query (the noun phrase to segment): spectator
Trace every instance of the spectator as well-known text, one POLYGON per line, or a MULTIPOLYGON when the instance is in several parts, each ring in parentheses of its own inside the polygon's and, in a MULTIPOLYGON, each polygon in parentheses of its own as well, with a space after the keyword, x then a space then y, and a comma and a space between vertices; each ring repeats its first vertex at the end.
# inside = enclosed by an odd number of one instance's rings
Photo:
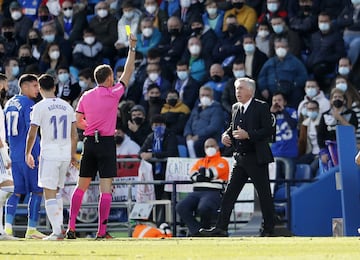
POLYGON ((159 3, 155 0, 144 0, 144 8, 145 10, 143 14, 143 17, 147 17, 153 20, 154 29, 155 28, 156 28, 162 33, 167 31, 167 24, 168 16, 167 12, 159 8, 159 3))
POLYGON ((68 63, 67 59, 66 58, 63 54, 61 49, 58 43, 54 42, 50 43, 49 43, 43 53, 39 62, 39 68, 40 72, 44 73, 48 71, 49 70, 56 71, 57 68, 61 65, 67 65, 68 63))
POLYGON ((28 17, 22 14, 22 6, 17 1, 13 1, 9 6, 11 17, 14 23, 14 28, 15 28, 14 32, 15 38, 19 39, 19 45, 21 45, 25 43, 26 42, 27 34, 29 30, 33 25, 33 21, 28 17))
POLYGON ((127 1, 122 1, 121 7, 122 9, 122 15, 117 24, 118 39, 115 43, 115 48, 119 57, 121 58, 126 56, 126 52, 128 48, 128 44, 127 35, 125 28, 126 25, 130 26, 130 31, 134 34, 136 35, 138 33, 138 29, 140 20, 142 14, 140 10, 135 7, 134 3, 130 0, 125 0, 127 1))
POLYGON ((294 178, 293 174, 295 169, 294 165, 295 159, 298 155, 298 132, 297 128, 298 120, 297 113, 295 109, 287 106, 286 98, 283 93, 278 92, 274 92, 272 99, 272 104, 270 108, 270 112, 274 114, 276 119, 276 135, 275 142, 273 142, 271 146, 271 150, 275 158, 280 157, 282 161, 286 161, 286 165, 288 165, 288 167, 281 168, 277 172, 277 178, 284 178, 288 180, 294 178))
POLYGON ((79 95, 78 96, 72 103, 73 108, 76 109, 78 103, 81 97, 84 93, 84 92, 94 88, 96 85, 95 80, 93 74, 93 70, 89 69, 90 68, 86 68, 78 72, 79 81, 78 83, 81 90, 79 95))
POLYGON ((156 28, 154 28, 152 19, 147 17, 143 17, 140 23, 140 29, 141 33, 137 33, 137 38, 138 38, 136 50, 141 53, 145 56, 146 56, 148 51, 153 48, 157 47, 159 44, 161 39, 161 35, 160 31, 156 28))
POLYGON ((4 64, 4 68, 5 74, 7 78, 8 86, 7 97, 8 99, 14 96, 15 95, 19 94, 20 91, 18 83, 18 79, 20 71, 18 60, 15 58, 9 58, 5 60, 4 64))
POLYGON ((145 102, 141 102, 147 112, 147 118, 150 123, 154 115, 156 115, 160 114, 161 109, 165 102, 161 95, 160 87, 156 84, 153 84, 149 85, 146 93, 145 94, 145 102))
POLYGON ((76 44, 73 50, 73 66, 79 70, 87 68, 94 70, 96 66, 102 64, 103 58, 102 51, 104 46, 97 39, 93 30, 88 28, 83 31, 83 41, 76 44))
POLYGON ((220 207, 222 195, 229 177, 229 164, 225 158, 221 157, 218 145, 216 139, 210 138, 204 142, 204 149, 206 156, 203 158, 198 159, 189 171, 194 188, 192 192, 187 195, 187 197, 180 201, 176 206, 176 211, 189 229, 189 236, 199 236, 199 230, 201 227, 210 228, 217 216, 217 211, 220 207), (200 221, 197 220, 196 216, 200 216, 200 221))
POLYGON ((209 26, 209 27, 214 30, 215 34, 219 40, 222 36, 222 31, 224 18, 224 14, 225 12, 219 8, 218 9, 217 2, 218 1, 212 0, 208 0, 204 3, 206 12, 204 12, 202 16, 204 26, 209 26))
POLYGON ((200 86, 198 82, 190 75, 189 64, 185 61, 179 61, 177 64, 176 68, 177 78, 174 82, 173 87, 179 94, 179 97, 181 101, 191 109, 193 108, 195 103, 197 99, 200 86))
POLYGON ((299 156, 296 161, 297 164, 309 164, 311 167, 312 176, 314 177, 318 168, 319 164, 319 155, 320 149, 318 143, 318 137, 317 128, 319 124, 321 116, 319 109, 320 108, 319 103, 315 100, 309 100, 306 104, 307 117, 300 126, 300 132, 298 142, 298 149, 299 147, 298 156, 299 156))
POLYGON ((17 56, 18 49, 20 45, 20 39, 16 36, 15 31, 15 27, 14 22, 10 19, 6 19, 6 18, 2 21, 1 28, 0 42, 4 44, 5 50, 5 57, 13 57, 17 56))
POLYGON ((48 7, 45 5, 40 5, 38 8, 37 14, 37 18, 35 19, 33 24, 33 28, 39 31, 41 31, 42 28, 44 24, 54 23, 54 18, 52 14, 49 11, 48 7))
POLYGON ((200 102, 196 105, 194 107, 191 112, 190 117, 186 124, 184 131, 184 135, 186 138, 187 146, 189 153, 192 158, 204 156, 203 146, 205 141, 209 138, 213 138, 216 140, 220 139, 221 132, 224 127, 224 114, 222 109, 220 103, 214 100, 214 95, 212 87, 202 86, 199 91, 199 98, 200 102))
MULTIPOLYGON (((153 117, 151 122, 152 132, 147 136, 145 141, 142 145, 139 152, 140 158, 144 160, 159 159, 163 159, 169 157, 174 157, 178 156, 177 145, 177 140, 175 134, 167 130, 164 118, 160 114, 153 117)), ((152 162, 153 170, 153 180, 165 180, 166 160, 161 162, 152 162)), ((160 185, 155 185, 155 196, 156 200, 160 200, 168 197, 164 192, 164 184, 160 185)), ((158 218, 162 223, 161 218, 158 214, 158 218)))
POLYGON ((169 16, 173 16, 176 11, 180 9, 180 0, 175 0, 171 1, 161 1, 160 8, 161 9, 167 12, 169 16))
POLYGON ((289 50, 287 38, 280 38, 279 39, 275 39, 274 44, 276 55, 266 61, 261 70, 258 77, 258 85, 262 98, 269 101, 271 98, 273 93, 277 91, 283 92, 287 98, 289 107, 297 107, 303 96, 303 87, 307 78, 307 72, 305 67, 301 61, 288 51, 289 50))
POLYGON ((42 42, 42 40, 41 33, 36 29, 31 29, 28 31, 27 42, 26 42, 30 47, 31 45, 31 53, 34 58, 39 61, 40 59, 41 54, 40 53, 40 46, 42 42))
POLYGON ((263 22, 258 24, 257 33, 255 41, 256 43, 257 48, 264 53, 269 57, 270 57, 270 33, 270 28, 268 23, 267 22, 263 22))
POLYGON ((146 119, 146 113, 144 107, 140 105, 135 105, 130 109, 131 120, 128 121, 128 133, 127 133, 131 139, 135 141, 139 146, 142 146, 146 138, 151 132, 151 128, 149 123, 146 119))
POLYGON ((356 89, 360 89, 360 77, 356 72, 355 74, 354 68, 352 64, 350 59, 347 57, 343 57, 339 59, 338 64, 338 75, 340 75, 348 79, 356 88, 356 89))
POLYGON ((265 11, 262 12, 258 19, 258 23, 260 23, 264 21, 270 21, 271 18, 275 15, 282 17, 286 19, 288 15, 286 10, 285 9, 281 0, 266 0, 266 6, 265 11))
POLYGON ((84 30, 88 25, 85 10, 80 10, 76 11, 73 5, 73 0, 60 0, 61 10, 60 14, 56 17, 55 22, 56 26, 57 34, 61 36, 66 40, 69 40, 72 46, 78 41, 82 40, 81 36, 84 30))
POLYGON ((115 55, 115 49, 114 45, 117 39, 117 35, 113 32, 117 27, 117 20, 113 15, 109 13, 109 4, 105 1, 99 1, 95 7, 95 11, 96 15, 89 21, 89 27, 94 31, 96 39, 102 43, 103 47, 103 56, 109 60, 111 65, 115 55))
POLYGON ((329 87, 330 84, 326 76, 331 73, 335 73, 336 65, 340 57, 345 56, 345 51, 344 42, 342 38, 341 32, 333 25, 331 25, 331 21, 330 14, 323 12, 318 15, 318 21, 319 31, 312 34, 311 43, 311 51, 310 55, 307 60, 307 66, 309 71, 313 73, 319 84, 322 89, 326 91, 329 87))
POLYGON ((0 41, 0 72, 2 72, 3 74, 4 70, 4 61, 6 60, 6 56, 5 54, 6 50, 5 49, 5 45, 4 43, 0 41))
MULTIPOLYGON (((256 19, 257 21, 257 16, 256 12, 253 8, 248 5, 247 5, 245 0, 231 0, 232 8, 226 11, 224 17, 225 20, 229 15, 233 15, 235 16, 237 20, 237 24, 241 25, 245 27, 248 33, 252 33, 255 29, 256 19)), ((227 30, 227 24, 224 24, 223 28, 223 32, 227 30)))
POLYGON ((31 65, 33 65, 34 64, 37 68, 38 66, 38 61, 34 58, 32 57, 31 52, 31 47, 28 45, 21 45, 18 52, 19 68, 19 73, 20 75, 24 73, 24 72, 28 72, 27 69, 29 69, 31 65))
POLYGON ((161 109, 161 114, 165 119, 166 128, 170 131, 174 133, 178 136, 183 136, 183 132, 187 121, 190 114, 190 111, 187 105, 182 102, 179 98, 179 93, 175 90, 169 90, 166 97, 166 102, 161 109))
POLYGON ((57 88, 55 93, 57 97, 61 98, 68 102, 71 106, 74 100, 78 97, 81 91, 81 89, 79 85, 76 81, 70 74, 69 67, 65 65, 61 65, 56 69, 58 82, 57 84, 57 88))
POLYGON ((173 13, 174 16, 176 16, 180 18, 183 24, 183 31, 186 36, 188 36, 189 35, 191 30, 190 25, 190 21, 192 21, 194 17, 198 17, 201 16, 202 12, 202 5, 199 3, 195 3, 193 4, 191 0, 180 0, 180 8, 173 13))
POLYGON ((213 90, 214 96, 214 100, 218 101, 220 104, 221 100, 221 97, 227 82, 227 77, 225 77, 223 68, 222 68, 220 64, 216 63, 215 63, 211 65, 210 70, 210 81, 206 82, 204 85, 211 87, 213 90))

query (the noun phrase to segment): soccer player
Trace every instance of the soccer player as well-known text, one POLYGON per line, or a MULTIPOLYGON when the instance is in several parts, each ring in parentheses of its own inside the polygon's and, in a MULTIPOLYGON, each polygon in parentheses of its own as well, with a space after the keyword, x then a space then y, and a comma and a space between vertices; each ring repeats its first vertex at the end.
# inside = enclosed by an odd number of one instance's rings
POLYGON ((99 172, 100 180, 100 196, 98 210, 98 229, 96 239, 107 239, 112 238, 106 230, 107 224, 112 198, 112 179, 117 175, 116 162, 116 145, 114 136, 116 123, 117 111, 117 107, 120 99, 123 95, 126 87, 133 72, 134 68, 136 37, 132 34, 129 35, 129 48, 128 55, 124 70, 119 82, 114 85, 114 77, 112 68, 107 65, 98 65, 93 73, 97 84, 95 88, 84 93, 80 99, 76 111, 76 115, 77 127, 84 130, 84 146, 80 166, 79 180, 72 196, 71 202, 69 223, 66 235, 68 239, 76 239, 75 227, 77 215, 81 206, 84 193, 88 188, 93 177, 99 172))
POLYGON ((31 169, 35 169, 35 161, 31 152, 34 145, 39 127, 41 132, 40 153, 38 177, 38 186, 43 188, 44 192, 46 212, 52 227, 53 232, 42 240, 61 240, 65 237, 62 231, 63 219, 63 201, 59 189, 64 187, 65 178, 70 162, 76 163, 76 153, 77 135, 75 114, 73 108, 65 101, 55 96, 56 87, 52 76, 45 74, 38 79, 40 86, 40 93, 43 99, 33 107, 31 118, 31 123, 27 138, 26 149, 26 163, 31 169))
MULTIPOLYGON (((5 204, 6 199, 9 193, 9 192, 13 192, 13 183, 11 171, 11 162, 10 158, 8 154, 8 148, 5 139, 5 129, 4 116, 3 109, 0 103, 0 240, 14 240, 14 237, 6 234, 3 228, 3 207, 5 204)), ((7 89, 7 78, 4 74, 0 73, 0 92, 7 89)))
MULTIPOLYGON (((21 90, 21 94, 17 94, 6 103, 4 111, 5 115, 6 134, 10 149, 10 156, 12 163, 12 172, 14 184, 14 192, 9 198, 6 203, 6 209, 5 232, 9 235, 13 234, 12 226, 17 206, 21 195, 30 194, 28 205, 28 225, 25 238, 41 239, 46 236, 36 229, 39 216, 40 206, 42 199, 42 189, 37 184, 37 166, 33 169, 29 168, 25 161, 25 149, 27 133, 30 126, 30 115, 32 107, 35 103, 33 99, 37 98, 39 91, 39 84, 36 76, 32 74, 23 74, 19 79, 19 85, 21 90)), ((35 142, 33 153, 34 158, 36 158, 36 166, 39 153, 39 138, 37 135, 35 142)))

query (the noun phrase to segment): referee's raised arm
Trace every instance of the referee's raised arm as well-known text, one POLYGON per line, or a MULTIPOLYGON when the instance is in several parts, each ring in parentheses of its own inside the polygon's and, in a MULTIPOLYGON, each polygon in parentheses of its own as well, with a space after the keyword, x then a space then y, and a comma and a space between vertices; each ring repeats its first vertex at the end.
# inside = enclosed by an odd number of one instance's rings
POLYGON ((134 69, 134 65, 136 49, 136 44, 137 40, 135 35, 131 34, 129 36, 129 49, 127 59, 124 67, 124 71, 119 81, 121 82, 127 87, 129 81, 134 69))

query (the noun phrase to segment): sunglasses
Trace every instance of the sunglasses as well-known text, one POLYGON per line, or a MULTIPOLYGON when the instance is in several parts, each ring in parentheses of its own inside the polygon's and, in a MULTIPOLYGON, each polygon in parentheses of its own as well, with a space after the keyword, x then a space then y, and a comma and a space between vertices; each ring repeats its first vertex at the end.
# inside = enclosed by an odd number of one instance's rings
POLYGON ((65 11, 68 10, 72 10, 74 8, 70 7, 66 7, 62 9, 65 11))

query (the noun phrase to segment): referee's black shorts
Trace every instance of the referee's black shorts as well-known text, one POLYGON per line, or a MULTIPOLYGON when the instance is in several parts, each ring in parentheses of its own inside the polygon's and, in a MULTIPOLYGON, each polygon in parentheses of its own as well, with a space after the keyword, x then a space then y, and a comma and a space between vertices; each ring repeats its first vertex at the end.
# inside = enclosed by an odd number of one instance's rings
POLYGON ((100 136, 98 144, 95 142, 95 138, 92 136, 86 136, 84 139, 84 144, 82 156, 80 166, 80 177, 87 177, 94 178, 98 171, 100 178, 111 178, 117 176, 116 153, 116 145, 115 141, 114 136, 100 136))

